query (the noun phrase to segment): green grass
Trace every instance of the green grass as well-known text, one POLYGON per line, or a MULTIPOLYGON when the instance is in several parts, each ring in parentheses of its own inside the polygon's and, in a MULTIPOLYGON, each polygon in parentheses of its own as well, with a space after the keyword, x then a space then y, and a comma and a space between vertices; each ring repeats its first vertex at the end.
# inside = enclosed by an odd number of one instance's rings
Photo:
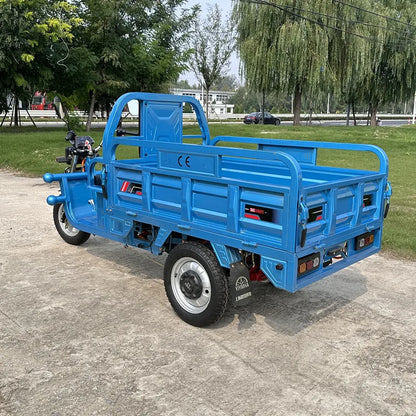
MULTIPOLYGON (((393 188, 393 193, 389 215, 385 223, 385 229, 383 237, 383 249, 401 257, 416 259, 416 127, 406 126, 397 128, 383 127, 376 128, 366 127, 316 127, 262 126, 261 125, 225 124, 212 124, 210 128, 212 137, 220 135, 228 136, 259 137, 299 140, 330 141, 374 144, 383 148, 389 157, 390 169, 389 177, 393 188)), ((39 176, 46 172, 62 172, 64 167, 55 162, 55 157, 63 155, 66 144, 64 138, 66 133, 64 129, 40 129, 28 128, 16 129, 2 128, 0 132, 0 167, 18 172, 26 175, 39 176)), ((357 168, 376 168, 376 161, 363 154, 355 152, 340 152, 336 154, 327 151, 320 153, 318 160, 320 164, 357 168)), ((93 130, 90 134, 98 144, 101 140, 103 130, 93 130)), ((184 126, 184 134, 198 133, 198 126, 184 126)))

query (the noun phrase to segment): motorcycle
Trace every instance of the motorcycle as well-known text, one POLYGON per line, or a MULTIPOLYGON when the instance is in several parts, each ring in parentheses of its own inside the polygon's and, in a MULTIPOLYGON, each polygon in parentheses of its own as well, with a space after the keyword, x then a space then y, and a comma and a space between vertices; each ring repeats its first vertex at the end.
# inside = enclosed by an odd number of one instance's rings
MULTIPOLYGON (((93 149, 94 140, 89 136, 77 136, 73 130, 69 130, 65 138, 65 139, 70 145, 65 148, 65 156, 56 157, 56 163, 65 163, 68 165, 64 171, 65 173, 84 172, 84 166, 87 158, 95 158, 101 148, 101 144, 97 147, 93 149)), ((60 236, 68 243, 74 245, 79 245, 87 241, 91 234, 80 230, 79 230, 71 225, 65 213, 64 204, 60 203, 53 206, 53 217, 55 226, 60 236)))

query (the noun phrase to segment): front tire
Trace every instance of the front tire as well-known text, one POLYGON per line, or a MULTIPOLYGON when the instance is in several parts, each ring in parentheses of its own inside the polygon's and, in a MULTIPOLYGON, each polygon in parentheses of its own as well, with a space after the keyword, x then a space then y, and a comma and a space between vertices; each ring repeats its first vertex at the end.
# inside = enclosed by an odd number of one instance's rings
POLYGON ((220 319, 226 309, 228 297, 228 285, 227 278, 215 255, 208 247, 196 242, 184 242, 175 247, 170 253, 165 263, 164 274, 164 283, 167 296, 173 308, 179 317, 189 324, 199 327, 210 325, 220 319))
POLYGON ((78 245, 82 244, 87 241, 91 234, 77 229, 71 225, 65 213, 64 207, 63 203, 54 205, 53 210, 53 217, 55 226, 59 234, 65 242, 74 245, 78 245))

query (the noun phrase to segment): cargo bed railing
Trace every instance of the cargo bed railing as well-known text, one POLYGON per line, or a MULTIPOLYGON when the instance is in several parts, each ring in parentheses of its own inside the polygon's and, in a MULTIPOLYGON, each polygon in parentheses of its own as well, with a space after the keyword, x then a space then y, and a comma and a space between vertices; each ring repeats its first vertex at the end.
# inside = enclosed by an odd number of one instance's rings
POLYGON ((354 151, 366 152, 370 152, 376 155, 379 161, 379 173, 388 175, 388 159, 386 153, 379 147, 374 145, 346 143, 324 142, 309 141, 307 142, 301 142, 290 140, 239 137, 229 136, 218 136, 207 141, 208 145, 215 146, 220 142, 245 143, 257 144, 258 150, 277 151, 285 152, 291 155, 298 161, 300 165, 307 164, 312 165, 316 165, 317 159, 317 153, 318 149, 328 149, 354 151))
MULTIPOLYGON (((275 152, 225 147, 204 146, 201 151, 201 145, 185 144, 180 144, 165 142, 157 142, 145 140, 138 136, 136 137, 114 137, 113 145, 126 145, 147 148, 152 148, 157 154, 155 163, 155 167, 179 172, 184 175, 197 175, 217 177, 217 178, 226 177, 224 166, 224 157, 242 161, 249 159, 256 161, 277 161, 283 163, 288 169, 288 185, 295 196, 302 192, 302 170, 297 160, 291 155, 277 151, 275 152)), ((112 160, 113 162, 130 163, 137 164, 139 169, 141 164, 146 158, 144 157, 140 159, 112 160)), ((281 185, 281 182, 275 184, 269 180, 263 185, 281 185)), ((102 161, 105 164, 111 162, 104 157, 102 161)), ((151 165, 143 164, 143 168, 151 165)))

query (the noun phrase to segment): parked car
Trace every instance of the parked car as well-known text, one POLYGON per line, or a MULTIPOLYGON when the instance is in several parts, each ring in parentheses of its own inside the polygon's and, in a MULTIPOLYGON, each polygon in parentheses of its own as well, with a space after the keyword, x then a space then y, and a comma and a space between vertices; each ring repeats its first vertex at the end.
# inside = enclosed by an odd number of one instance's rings
MULTIPOLYGON (((246 124, 258 124, 262 122, 262 112, 254 112, 247 115, 244 117, 243 122, 246 124)), ((277 126, 280 125, 281 121, 279 118, 275 117, 266 111, 264 114, 264 122, 261 124, 272 124, 277 126)))

